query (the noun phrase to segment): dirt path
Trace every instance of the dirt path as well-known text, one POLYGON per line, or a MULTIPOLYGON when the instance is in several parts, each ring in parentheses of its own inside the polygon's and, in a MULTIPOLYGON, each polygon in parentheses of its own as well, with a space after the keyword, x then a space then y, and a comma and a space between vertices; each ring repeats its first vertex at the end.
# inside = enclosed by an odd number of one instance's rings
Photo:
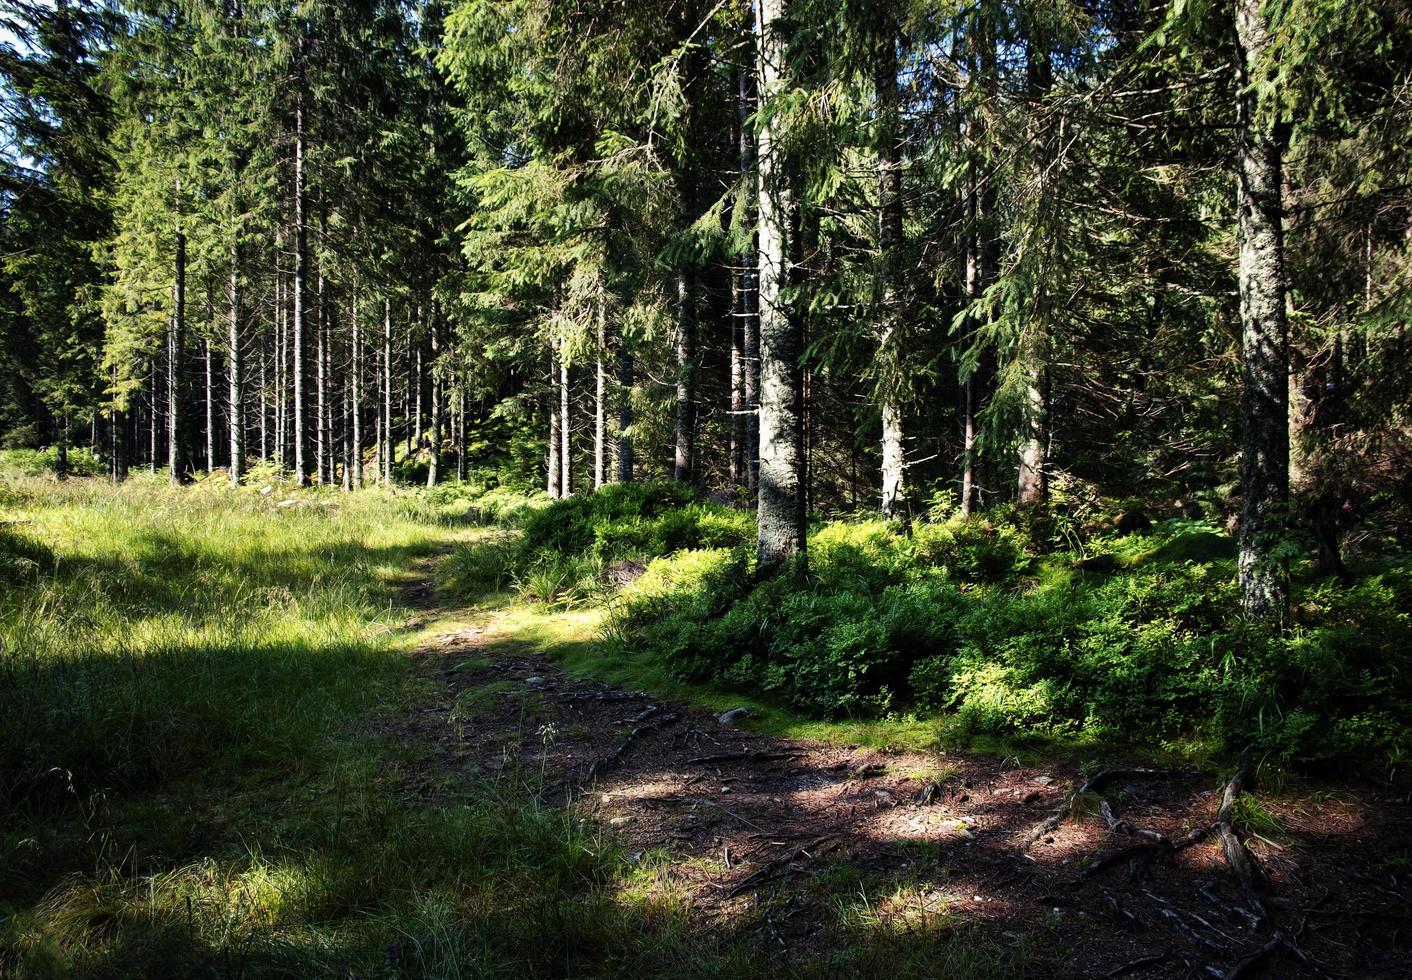
MULTIPOLYGON (((1010 759, 943 753, 892 752, 766 737, 699 709, 575 679, 521 642, 491 613, 422 647, 417 668, 435 694, 420 712, 385 723, 384 733, 426 748, 403 787, 412 798, 435 799, 465 780, 498 777, 515 791, 573 807, 623 839, 633 857, 656 862, 708 925, 754 917, 764 943, 791 957, 827 945, 841 915, 891 929, 921 930, 969 921, 1032 949, 1052 976, 1115 977, 1412 977, 1412 808, 1371 788, 1345 791, 1333 799, 1308 795, 1261 801, 1273 820, 1245 838, 1266 879, 1258 888, 1269 917, 1256 917, 1213 838, 1168 855, 1142 835, 1154 830, 1174 842, 1211 823, 1221 801, 1220 782, 1208 774, 1116 772, 1096 792, 1074 800, 1074 789, 1092 775, 1061 765, 1027 768, 1010 759), (1027 844, 1027 834, 1061 809, 1067 817, 1027 844)), ((436 614, 428 589, 417 593, 420 619, 436 614)))

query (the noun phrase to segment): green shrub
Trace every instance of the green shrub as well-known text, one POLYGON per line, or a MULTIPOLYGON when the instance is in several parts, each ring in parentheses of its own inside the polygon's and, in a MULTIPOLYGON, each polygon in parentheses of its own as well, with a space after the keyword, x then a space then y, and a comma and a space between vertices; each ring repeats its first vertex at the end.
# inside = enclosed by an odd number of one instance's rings
POLYGON ((1314 764, 1396 749, 1407 742, 1412 693, 1407 651, 1412 649, 1412 575, 1398 567, 1345 588, 1334 582, 1316 582, 1298 593, 1299 622, 1287 636, 1274 636, 1244 623, 1224 543, 1211 529, 1173 521, 1149 533, 1091 540, 1085 550, 1119 556, 1111 575, 1083 576, 1068 570, 1076 555, 1060 553, 1037 580, 1026 575, 1033 562, 1013 524, 953 520, 918 527, 910 539, 876 521, 828 524, 810 536, 810 575, 803 581, 784 576, 753 586, 747 548, 684 553, 652 562, 613 618, 613 641, 659 655, 683 676, 770 695, 789 706, 822 715, 878 714, 903 709, 952 716, 955 731, 1040 737, 1147 741, 1170 746, 1253 746, 1287 762, 1314 764))
POLYGON ((979 517, 965 518, 956 517, 939 524, 920 525, 913 534, 917 555, 921 560, 944 569, 953 577, 970 581, 995 582, 1010 580, 1027 569, 1026 553, 1019 534, 1013 527, 997 524, 979 517))

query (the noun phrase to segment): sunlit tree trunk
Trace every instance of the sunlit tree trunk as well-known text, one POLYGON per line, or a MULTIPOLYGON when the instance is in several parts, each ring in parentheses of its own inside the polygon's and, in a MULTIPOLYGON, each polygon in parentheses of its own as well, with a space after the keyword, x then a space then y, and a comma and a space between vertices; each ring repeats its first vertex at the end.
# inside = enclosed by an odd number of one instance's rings
POLYGON ((560 430, 561 464, 560 462, 561 497, 572 496, 571 464, 572 434, 570 406, 570 371, 567 361, 561 358, 559 365, 560 372, 559 387, 561 423, 560 430))
POLYGON ((431 378, 431 425, 429 461, 427 485, 432 488, 439 481, 443 433, 443 399, 442 374, 439 353, 439 324, 435 308, 433 309, 430 324, 430 340, 432 356, 430 368, 431 378))
POLYGON ((322 485, 331 482, 333 453, 331 439, 330 418, 329 377, 327 361, 328 347, 326 308, 327 299, 321 259, 317 282, 317 297, 318 305, 316 347, 316 461, 317 481, 322 485))
POLYGON ((457 463, 457 482, 464 482, 468 476, 466 453, 466 388, 465 377, 460 377, 457 383, 456 449, 457 463))
MULTIPOLYGON (((805 553, 805 492, 803 440, 802 328, 792 300, 785 297, 793 271, 793 242, 797 201, 789 163, 782 156, 779 117, 769 116, 759 134, 760 365, 760 460, 757 549, 759 574, 773 575, 787 560, 805 553)), ((779 30, 786 14, 787 0, 759 0, 757 7, 759 98, 766 103, 785 87, 785 41, 779 30)))
POLYGON ((881 316, 878 343, 878 382, 881 399, 881 513, 885 520, 900 516, 905 508, 905 468, 903 424, 900 404, 901 364, 899 265, 897 253, 902 241, 903 222, 900 159, 901 130, 898 109, 896 32, 887 14, 880 12, 874 82, 879 126, 877 170, 879 194, 878 202, 881 316))
POLYGON ((607 450, 606 417, 606 400, 607 394, 606 371, 604 363, 606 336, 605 320, 607 315, 601 300, 598 312, 595 366, 594 467, 593 485, 595 490, 602 488, 606 482, 607 450))
POLYGON ((306 195, 304 166, 305 146, 304 115, 304 41, 302 36, 298 39, 296 72, 293 195, 294 266, 292 288, 293 307, 291 337, 293 352, 293 422, 294 482, 299 487, 308 486, 311 480, 311 458, 312 452, 308 398, 308 333, 306 301, 307 256, 306 195))
POLYGON ((239 275, 240 259, 239 246, 233 242, 230 247, 228 338, 227 351, 229 458, 229 479, 232 486, 238 486, 244 474, 245 460, 244 370, 242 345, 243 341, 240 308, 239 275))
POLYGON ((186 266, 187 262, 185 234, 179 231, 176 236, 174 276, 168 345, 167 403, 168 407, 168 479, 173 485, 186 482, 188 475, 186 419, 184 353, 185 347, 186 266))
POLYGON ((634 452, 632 432, 633 419, 632 390, 635 382, 633 353, 627 338, 619 335, 618 374, 619 392, 618 399, 619 429, 617 450, 618 460, 618 481, 622 483, 632 482, 634 478, 634 452))
POLYGON ((559 499, 562 495, 562 481, 561 420, 558 402, 558 358, 556 352, 550 359, 550 381, 548 399, 548 414, 549 428, 546 472, 547 476, 546 491, 550 498, 559 499))
POLYGON ((348 463, 351 470, 352 489, 361 489, 363 485, 362 381, 363 353, 358 305, 358 295, 355 287, 352 300, 350 316, 351 324, 351 361, 349 382, 351 391, 351 452, 348 463))
POLYGON ((1284 267, 1282 174, 1285 128, 1266 115, 1251 88, 1268 71, 1269 21, 1264 0, 1237 0, 1235 15, 1238 43, 1239 105, 1238 181, 1239 247, 1238 271, 1243 360, 1241 468, 1242 508, 1239 536, 1239 582, 1242 605, 1247 617, 1282 627, 1287 617, 1289 583, 1287 566, 1279 550, 1288 517, 1289 444, 1287 406, 1288 354, 1285 271, 1284 267))
POLYGON ((384 299, 382 367, 382 394, 381 431, 379 443, 379 452, 381 460, 380 478, 382 483, 390 485, 392 481, 393 448, 392 443, 392 332, 390 299, 384 299))
POLYGON ((212 347, 210 340, 204 340, 205 405, 205 468, 208 473, 215 468, 215 411, 213 359, 212 347))

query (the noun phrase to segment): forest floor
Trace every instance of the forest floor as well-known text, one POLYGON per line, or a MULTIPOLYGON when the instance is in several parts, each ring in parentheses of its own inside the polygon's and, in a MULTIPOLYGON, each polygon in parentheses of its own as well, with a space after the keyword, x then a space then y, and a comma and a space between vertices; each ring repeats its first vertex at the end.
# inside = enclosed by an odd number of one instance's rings
POLYGON ((971 929, 1012 952, 1016 971, 1079 977, 1412 977, 1412 869, 1405 865, 1412 825, 1410 800, 1373 784, 1329 791, 1293 786, 1234 797, 1234 824, 1256 861, 1255 896, 1245 894, 1215 835, 1202 836, 1220 811, 1226 780, 1209 772, 1164 769, 1117 756, 1108 770, 1057 753, 983 754, 848 743, 845 727, 814 740, 751 731, 751 718, 724 718, 714 708, 603 683, 592 654, 594 614, 544 611, 493 601, 481 609, 443 608, 426 562, 404 596, 426 638, 414 652, 424 698, 416 709, 384 716, 377 731, 415 749, 398 787, 409 805, 445 806, 470 784, 490 779, 545 806, 562 807, 624 841, 629 861, 649 870, 649 885, 700 927, 745 932, 780 965, 805 960, 836 943, 842 926, 898 937, 971 929))

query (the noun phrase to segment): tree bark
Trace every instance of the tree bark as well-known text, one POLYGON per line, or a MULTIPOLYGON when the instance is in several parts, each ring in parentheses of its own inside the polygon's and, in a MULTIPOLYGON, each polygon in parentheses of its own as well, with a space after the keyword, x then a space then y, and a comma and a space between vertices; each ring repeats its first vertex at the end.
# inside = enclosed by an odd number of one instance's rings
POLYGON ((550 380, 548 406, 549 429, 548 438, 548 448, 546 472, 547 476, 546 491, 550 498, 559 499, 562 495, 561 465, 562 459, 561 444, 560 417, 558 402, 558 361, 557 352, 550 358, 550 380))
POLYGON ((634 384, 634 364, 632 350, 627 338, 619 335, 618 366, 619 399, 618 404, 618 483, 631 483, 634 478, 634 450, 631 430, 633 423, 632 391, 634 384))
POLYGON ((432 356, 430 368, 431 376, 431 431, 427 487, 434 487, 439 480, 443 433, 443 394, 441 380, 439 349, 439 324, 436 312, 433 308, 430 324, 430 340, 432 356))
POLYGON ((317 481, 321 486, 331 482, 333 453, 331 439, 330 418, 329 377, 327 367, 327 332, 325 279, 320 258, 320 268, 317 278, 317 291, 318 313, 316 319, 316 463, 317 481))
MULTIPOLYGON (((1021 505, 1039 505, 1048 501, 1049 393, 1050 341, 1045 276, 1040 274, 1038 286, 1040 293, 1035 297, 1032 335, 1022 339, 1020 353, 1024 378, 1020 456, 1017 477, 1017 499, 1021 505)), ((1052 88, 1052 66, 1046 37, 1042 33, 1030 41, 1027 60, 1030 95, 1036 107, 1040 107, 1052 88)), ((1052 169, 1055 155, 1054 140, 1050 133, 1032 132, 1032 138, 1039 148, 1039 165, 1046 174, 1052 169)))
POLYGON ((1264 116, 1250 87, 1266 77, 1270 27, 1263 0, 1237 0, 1235 21, 1238 40, 1239 120, 1239 170, 1238 177, 1239 255, 1238 267, 1243 362, 1241 467, 1242 511, 1239 533, 1239 585, 1243 610, 1249 618, 1282 628, 1287 621, 1289 587, 1287 566, 1278 551, 1287 524, 1289 452, 1287 404, 1288 352, 1283 233, 1283 153, 1286 136, 1282 125, 1264 116))
POLYGON ((239 284, 240 255, 239 244, 232 243, 229 250, 229 307, 227 351, 229 459, 229 480, 232 487, 238 487, 245 470, 244 387, 242 337, 239 284))
POLYGON ((349 379, 351 390, 351 451, 348 464, 351 469, 351 489, 361 489, 363 484, 362 379, 363 355, 358 306, 358 295, 355 287, 351 307, 351 366, 349 379))
POLYGON ((468 475, 466 453, 466 387, 464 377, 459 377, 456 384, 457 396, 456 436, 457 476, 458 482, 465 482, 468 475))
POLYGON ((215 468, 215 412, 213 354, 210 340, 205 340, 204 345, 205 394, 205 440, 206 470, 208 474, 215 468))
POLYGON ((312 454, 308 397, 308 349, 306 297, 307 259, 306 196, 304 165, 304 41, 301 33, 297 48, 294 153, 294 200, 293 233, 294 237, 293 310, 291 340, 293 348, 293 404, 294 481, 296 486, 303 487, 310 485, 312 454))
MULTIPOLYGON (((803 434, 802 341, 801 322, 791 300, 782 295, 793 278, 797 199, 791 167, 782 155, 780 121, 775 116, 767 119, 759 135, 759 205, 761 390, 760 395, 760 459, 757 552, 759 574, 769 576, 797 555, 804 560, 806 547, 803 434)), ((759 92, 764 103, 785 88, 785 42, 779 31, 786 12, 787 0, 758 0, 757 13, 759 92)))
POLYGON ((747 67, 741 74, 738 114, 740 129, 740 167, 746 186, 746 198, 754 214, 750 247, 739 257, 742 328, 742 366, 745 485, 752 500, 758 491, 760 445, 759 408, 760 369, 759 352, 759 297, 758 186, 756 138, 747 124, 757 96, 757 61, 752 47, 746 51, 747 67))
POLYGON ((898 112, 896 28, 887 14, 879 12, 874 85, 878 112, 879 263, 881 307, 879 331, 878 362, 881 411, 881 514, 886 521, 899 517, 905 508, 905 466, 903 425, 900 404, 901 364, 899 264, 898 256, 903 230, 900 159, 901 128, 898 112))
POLYGON ((386 485, 390 485, 392 480, 393 449, 392 444, 392 335, 390 299, 385 299, 383 324, 382 411, 380 420, 381 430, 379 444, 379 455, 381 463, 380 480, 386 485))
POLYGON ((188 481, 186 410, 184 402, 185 386, 184 356, 185 342, 186 266, 186 238, 182 231, 176 233, 175 256, 175 272, 168 344, 168 479, 174 486, 188 481))
POLYGON ((696 335, 695 298, 695 276, 692 270, 682 267, 676 271, 677 301, 675 435, 674 480, 690 482, 694 476, 695 402, 695 353, 696 335))
POLYGON ((595 371, 594 461, 594 470, 593 483, 594 489, 601 489, 606 483, 606 458, 607 454, 606 435, 606 371, 604 363, 606 336, 606 312, 601 301, 597 321, 595 371))
POLYGON ((572 495, 571 464, 572 433, 570 411, 570 370, 566 360, 561 359, 559 363, 560 375, 559 381, 560 411, 561 416, 560 429, 561 465, 560 463, 561 496, 566 498, 572 495))

